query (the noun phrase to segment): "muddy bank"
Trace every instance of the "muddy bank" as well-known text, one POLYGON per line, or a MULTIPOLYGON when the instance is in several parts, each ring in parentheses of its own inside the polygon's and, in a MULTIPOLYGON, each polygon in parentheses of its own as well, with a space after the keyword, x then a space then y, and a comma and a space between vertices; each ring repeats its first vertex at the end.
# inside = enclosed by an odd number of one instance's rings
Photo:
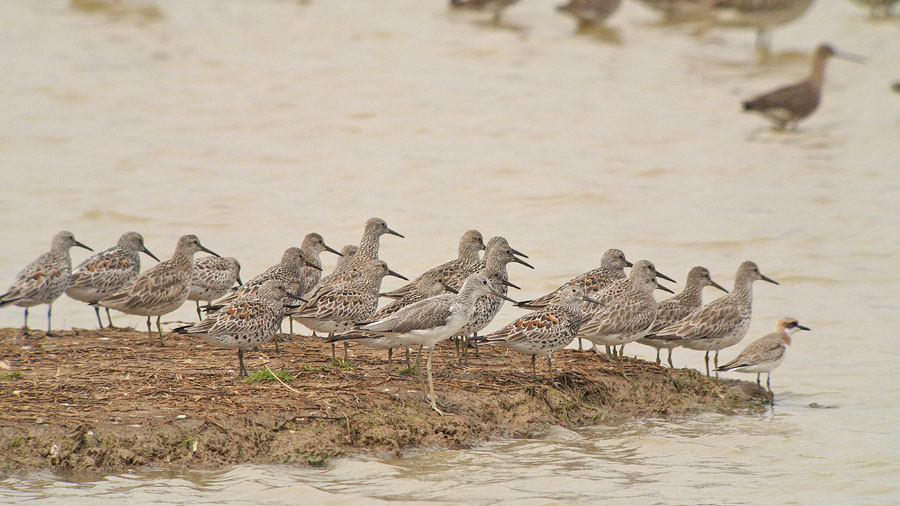
POLYGON ((403 449, 426 446, 461 448, 494 437, 535 435, 553 424, 569 427, 625 418, 678 416, 706 409, 726 412, 763 409, 770 397, 753 383, 733 380, 714 381, 691 369, 668 370, 638 359, 626 359, 627 381, 603 355, 567 350, 556 354, 552 381, 543 362, 537 379, 532 378, 529 359, 496 346, 481 348, 481 358, 472 357, 468 368, 457 366, 451 342, 436 348, 434 373, 438 400, 448 416, 440 417, 425 404, 417 379, 407 374, 386 376, 386 353, 358 347, 351 348, 351 365, 331 364, 329 347, 316 338, 299 336, 281 344, 280 356, 269 346, 261 353, 246 354, 248 371, 286 371, 285 381, 245 381, 236 376, 237 358, 233 350, 217 349, 193 337, 166 335, 167 348, 149 347, 146 334, 127 329, 93 330, 76 329, 52 338, 34 330, 22 346, 21 330, 0 328, 0 473, 42 469, 109 472, 145 467, 212 468, 247 462, 321 466, 327 459, 367 451, 402 453, 403 449))

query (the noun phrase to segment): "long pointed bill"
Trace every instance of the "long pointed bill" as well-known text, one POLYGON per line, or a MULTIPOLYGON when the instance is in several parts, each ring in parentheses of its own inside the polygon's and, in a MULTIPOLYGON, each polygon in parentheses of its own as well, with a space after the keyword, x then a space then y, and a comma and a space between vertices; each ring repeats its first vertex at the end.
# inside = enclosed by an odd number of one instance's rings
POLYGON ((74 241, 74 245, 88 250, 90 251, 94 251, 93 249, 80 242, 76 240, 74 241))
POLYGON ((447 291, 454 294, 458 294, 459 293, 458 290, 453 287, 446 284, 442 284, 443 288, 447 291))
POLYGON ((674 294, 675 292, 668 288, 656 282, 656 288, 667 292, 670 293, 674 294))
POLYGON ((327 251, 342 257, 344 256, 341 252, 332 248, 328 246, 323 243, 323 244, 325 251, 327 251))
POLYGON ((625 266, 631 268, 629 267, 633 267, 633 263, 627 260, 625 260, 625 266))
MULTIPOLYGON (((513 262, 522 264, 523 265, 529 268, 534 269, 534 267, 528 263, 521 259, 515 256, 513 258, 513 262)), ((515 253, 515 250, 512 251, 515 253)))
POLYGON ((808 331, 812 330, 810 328, 805 326, 801 325, 798 324, 796 327, 797 328, 800 330, 808 331))
POLYGON ((143 246, 141 251, 158 262, 160 262, 160 260, 151 252, 145 247, 144 248, 143 246))
POLYGON ((506 280, 502 280, 502 278, 500 281, 503 285, 520 290, 522 289, 518 286, 506 280))
POLYGON ((514 255, 525 258, 529 258, 530 257, 521 252, 515 249, 510 247, 510 249, 514 255))
POLYGON ((676 281, 670 277, 665 275, 664 274, 657 271, 656 273, 656 277, 658 277, 674 283, 677 283, 677 281, 676 281))
POLYGON ((397 232, 389 228, 388 228, 386 232, 388 234, 397 236, 401 238, 405 238, 406 237, 397 232))
POLYGON ((844 60, 862 64, 867 60, 862 56, 848 53, 840 52, 835 52, 834 55, 836 57, 844 60))
POLYGON ((760 274, 760 279, 767 282, 777 285, 779 285, 779 283, 764 275, 760 274))
POLYGON ((300 296, 289 293, 291 292, 286 292, 286 296, 293 299, 298 300, 305 303, 309 301, 305 299, 300 296))
POLYGON ((221 257, 220 255, 216 253, 201 245, 199 250, 210 254, 216 257, 221 257))
POLYGON ((243 283, 239 275, 237 276, 236 277, 236 281, 239 287, 243 285, 243 283))
POLYGON ((518 302, 513 299, 506 296, 490 288, 490 293, 493 295, 513 303, 514 304, 518 304, 518 302))
POLYGON ((711 286, 712 286, 726 293, 729 293, 728 290, 723 287, 717 283, 711 280, 710 281, 711 286))
POLYGON ((319 271, 323 271, 322 267, 321 267, 309 262, 310 261, 305 261, 305 266, 307 266, 319 271))
POLYGON ((602 306, 604 304, 599 301, 593 298, 585 296, 583 296, 582 299, 583 301, 602 306))
POLYGON ((396 277, 404 280, 409 281, 408 278, 394 271, 390 270, 388 270, 388 275, 396 277))

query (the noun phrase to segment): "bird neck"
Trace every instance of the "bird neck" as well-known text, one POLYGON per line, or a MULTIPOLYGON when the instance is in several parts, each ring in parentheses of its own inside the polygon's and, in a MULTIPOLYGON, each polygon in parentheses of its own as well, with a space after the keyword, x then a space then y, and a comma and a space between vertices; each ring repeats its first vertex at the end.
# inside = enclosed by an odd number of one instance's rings
POLYGON ((363 237, 359 245, 359 248, 352 258, 367 259, 377 259, 378 257, 380 242, 380 235, 376 233, 366 233, 363 237))
POLYGON ((683 290, 672 299, 676 299, 681 303, 689 307, 699 307, 702 303, 702 288, 698 282, 694 280, 689 280, 683 290))
POLYGON ((740 278, 736 279, 734 287, 731 293, 732 298, 747 300, 752 300, 753 293, 752 292, 752 288, 754 280, 748 277, 746 278, 740 278))
POLYGON ((470 243, 466 242, 459 245, 458 252, 458 259, 465 263, 474 263, 479 261, 479 253, 480 249, 470 243))
POLYGON ((812 69, 810 74, 809 81, 812 87, 818 90, 821 89, 823 83, 825 66, 828 58, 826 55, 817 55, 813 63, 812 69))

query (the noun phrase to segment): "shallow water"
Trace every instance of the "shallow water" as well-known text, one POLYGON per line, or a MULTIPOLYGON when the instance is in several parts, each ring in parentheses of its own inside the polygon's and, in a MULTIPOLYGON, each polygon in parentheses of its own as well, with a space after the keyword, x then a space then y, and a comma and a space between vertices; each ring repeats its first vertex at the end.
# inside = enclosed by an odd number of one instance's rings
MULTIPOLYGON (((511 279, 523 288, 522 298, 540 294, 598 264, 602 250, 618 246, 633 260, 647 258, 677 280, 699 262, 727 287, 739 262, 751 258, 782 286, 758 283, 750 339, 768 333, 779 316, 794 315, 814 331, 796 336, 788 360, 772 377, 778 400, 774 411, 758 416, 705 415, 678 421, 649 420, 552 433, 542 440, 496 441, 468 451, 420 450, 402 457, 374 456, 336 461, 324 470, 245 466, 214 472, 148 472, 88 479, 41 474, 2 481, 0 501, 81 504, 115 503, 128 496, 142 502, 296 502, 299 497, 340 504, 366 499, 529 504, 593 502, 602 497, 635 504, 696 502, 741 503, 899 502, 900 449, 897 338, 900 271, 900 97, 888 88, 900 76, 897 20, 873 22, 846 2, 817 2, 803 19, 774 33, 774 57, 762 63, 753 55, 753 33, 660 24, 653 12, 626 2, 603 36, 573 35, 571 21, 553 13, 551 1, 528 0, 509 9, 501 30, 447 11, 441 1, 169 1, 96 11, 78 10, 61 1, 0 3, 0 110, 0 163, 6 183, 0 191, 0 279, 12 280, 24 263, 46 249, 54 232, 65 228, 96 249, 107 248, 124 230, 140 230, 154 254, 167 257, 180 233, 197 233, 208 248, 241 259, 245 280, 274 262, 309 231, 319 231, 333 247, 357 242, 364 219, 378 215, 408 238, 384 237, 381 257, 408 276, 454 256, 458 237, 468 227, 504 237, 530 256, 536 271, 510 266, 511 279), (808 50, 821 41, 868 58, 865 66, 836 60, 829 64, 823 104, 795 133, 772 133, 761 118, 739 113, 740 100, 806 75, 808 50)), ((64 298, 54 306, 54 326, 94 326, 92 311, 64 298)), ((676 349, 676 366, 703 367, 702 354, 676 349)), ((0 326, 21 326, 21 309, 2 308, 0 326)), ((115 322, 143 328, 143 319, 114 314, 115 322)), ((187 306, 166 319, 190 321, 194 310, 187 306)), ((34 308, 30 325, 43 329, 44 309, 34 308)), ((632 344, 626 352, 651 359, 651 350, 632 344)), ((505 307, 494 327, 520 313, 505 307)))

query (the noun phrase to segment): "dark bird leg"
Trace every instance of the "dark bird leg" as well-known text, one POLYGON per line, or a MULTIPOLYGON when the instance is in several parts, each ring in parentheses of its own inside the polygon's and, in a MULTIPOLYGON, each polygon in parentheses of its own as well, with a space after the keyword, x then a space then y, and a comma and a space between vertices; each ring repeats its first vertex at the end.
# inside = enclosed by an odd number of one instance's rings
POLYGON ((660 349, 657 349, 656 360, 656 364, 659 365, 661 364, 660 351, 660 349))
POLYGON ((389 378, 392 374, 392 362, 393 348, 388 348, 388 367, 387 365, 388 371, 389 378))
POLYGON ((28 307, 24 307, 24 320, 23 333, 28 336, 28 319, 29 311, 28 307))
POLYGON ((761 386, 761 381, 760 377, 761 373, 758 373, 757 376, 757 385, 760 386, 761 386))
MULTIPOLYGON (((198 301, 195 301, 197 314, 198 314, 198 320, 200 321, 204 320, 203 319, 199 303, 199 299, 198 301)), ((211 301, 209 301, 208 304, 211 304, 211 301)))
POLYGON ((410 357, 410 351, 409 346, 405 347, 405 355, 407 368, 407 372, 412 370, 411 366, 410 357))
POLYGON ((115 328, 115 327, 112 323, 110 314, 109 309, 110 308, 105 308, 107 316, 108 322, 108 328, 115 328))
POLYGON ((147 318, 147 326, 148 330, 149 344, 150 346, 154 346, 152 331, 151 321, 151 317, 149 315, 147 318))
MULTIPOLYGON (((719 352, 717 349, 714 356, 714 368, 717 369, 718 369, 718 356, 719 352)), ((717 370, 716 373, 716 377, 718 380, 719 375, 717 370)))
POLYGON ((668 351, 668 356, 667 360, 670 368, 674 368, 673 362, 672 359, 672 348, 669 348, 668 351))
POLYGON ((772 391, 770 387, 770 373, 767 373, 767 391, 770 393, 772 393, 772 391))
POLYGON ((579 351, 583 351, 582 337, 578 337, 578 349, 579 351))
POLYGON ((292 337, 293 335, 293 319, 291 318, 289 318, 289 333, 292 337))
POLYGON ((612 360, 613 355, 612 354, 610 346, 605 346, 606 354, 608 359, 611 360, 612 360))
POLYGON ((239 362, 239 376, 242 377, 247 377, 248 375, 243 359, 243 349, 239 348, 237 354, 238 352, 239 362))
POLYGON ((95 313, 98 320, 99 328, 103 330, 103 326, 102 321, 100 315, 99 307, 94 307, 95 313))
POLYGON ((707 351, 705 355, 706 373, 708 378, 710 376, 709 361, 709 351, 707 351))

